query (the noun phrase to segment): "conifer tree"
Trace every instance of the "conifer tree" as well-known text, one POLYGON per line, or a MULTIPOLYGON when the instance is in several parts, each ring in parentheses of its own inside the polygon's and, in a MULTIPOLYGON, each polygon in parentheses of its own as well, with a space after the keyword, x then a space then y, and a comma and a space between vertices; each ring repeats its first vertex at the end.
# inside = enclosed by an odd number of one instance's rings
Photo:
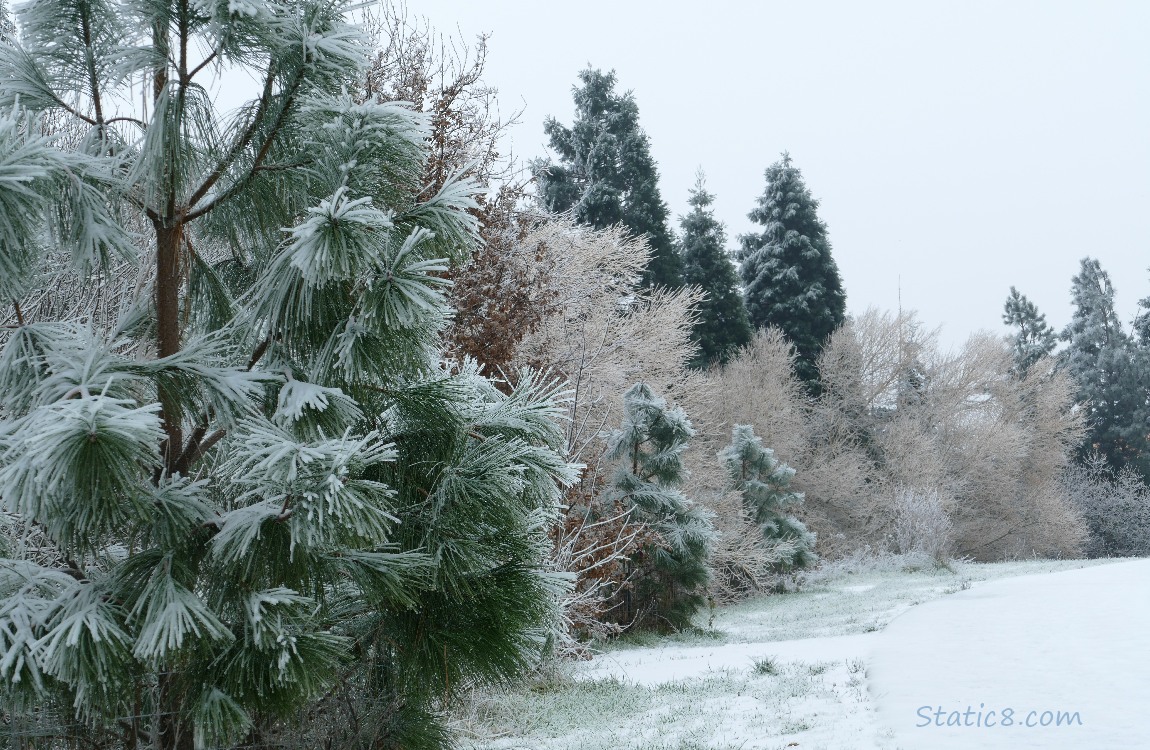
POLYGON ((805 567, 818 561, 814 549, 816 538, 790 511, 803 502, 803 494, 790 490, 790 483, 795 473, 794 469, 776 459, 772 450, 764 447, 750 425, 736 425, 732 432, 732 442, 718 454, 726 468, 729 479, 729 488, 741 494, 745 511, 753 522, 758 525, 765 542, 772 547, 777 566, 782 570, 805 567))
POLYGON ((579 73, 581 84, 573 89, 576 110, 573 125, 569 128, 549 117, 544 126, 552 148, 559 157, 559 165, 543 159, 534 164, 540 200, 545 207, 556 212, 572 211, 576 221, 600 229, 621 223, 637 236, 646 238, 653 251, 644 276, 644 285, 676 288, 682 285, 682 264, 675 250, 673 237, 668 226, 669 210, 659 192, 657 166, 650 153, 648 138, 639 125, 638 106, 632 93, 615 93, 616 76, 613 71, 607 73, 589 68, 579 73))
POLYGON ((1137 313, 1133 322, 1133 329, 1137 344, 1143 350, 1150 350, 1150 296, 1140 299, 1138 304, 1139 312, 1137 313))
POLYGON ((752 332, 744 303, 739 291, 737 272, 726 251, 726 239, 723 227, 714 217, 711 205, 715 197, 706 191, 703 176, 700 171, 689 201, 692 211, 681 219, 682 235, 679 244, 679 253, 684 265, 683 279, 686 284, 700 287, 708 295, 698 308, 699 319, 692 332, 692 338, 699 348, 691 364, 696 368, 725 363, 734 352, 751 341, 752 332))
POLYGON ((1048 325, 1044 314, 1039 313, 1034 303, 1012 286, 1004 307, 1003 321, 1007 326, 1017 327, 1018 331, 1011 338, 1014 355, 1014 372, 1019 375, 1024 375, 1034 363, 1053 352, 1057 342, 1057 336, 1054 330, 1048 325))
POLYGON ((6 0, 0 0, 0 44, 14 37, 15 33, 15 27, 10 15, 6 0))
POLYGON ((450 371, 438 362, 439 334, 449 316, 441 274, 475 247, 474 187, 451 179, 431 198, 421 198, 428 121, 399 105, 354 101, 344 89, 361 72, 366 42, 340 2, 33 0, 20 6, 20 41, 0 50, 0 295, 10 312, 0 345, 0 703, 16 725, 55 713, 89 727, 91 747, 282 747, 288 717, 304 715, 304 746, 430 747, 447 743, 436 703, 463 681, 511 679, 531 663, 556 618, 557 578, 544 567, 548 519, 572 470, 562 459, 555 386, 527 373, 506 396, 468 364, 450 371), (138 265, 142 284, 127 290, 119 320, 46 318, 52 269, 63 258, 78 278, 94 284, 124 259, 138 265), (260 74, 257 97, 227 119, 208 94, 213 74, 260 74), (316 728, 337 710, 331 695, 370 694, 373 700, 348 721, 316 728), (67 120, 80 138, 66 142, 41 134, 41 115, 67 120), (146 114, 136 107, 141 89, 148 97, 146 114))
POLYGON ((713 530, 708 515, 683 495, 679 488, 683 479, 682 455, 694 431, 682 408, 671 408, 645 384, 639 383, 625 393, 623 423, 609 438, 607 458, 618 463, 608 496, 630 509, 633 521, 648 525, 656 534, 631 561, 635 571, 631 590, 624 592, 621 615, 625 622, 645 627, 680 629, 689 625, 692 616, 704 603, 703 589, 710 578, 707 560, 713 539, 713 530))
POLYGON ((845 312, 845 295, 837 265, 832 257, 826 226, 817 215, 818 203, 803 181, 801 171, 793 165, 789 154, 783 153, 781 160, 766 169, 766 188, 748 217, 764 227, 763 232, 741 236, 741 272, 746 303, 752 325, 757 328, 779 327, 796 346, 796 373, 810 387, 817 391, 817 358, 828 336, 843 323, 845 312))
POLYGON ((1072 279, 1072 301, 1074 309, 1071 321, 1060 336, 1068 345, 1061 355, 1064 366, 1077 383, 1079 400, 1087 408, 1088 436, 1081 450, 1083 457, 1095 451, 1102 454, 1115 471, 1130 464, 1145 477, 1150 477, 1150 451, 1145 420, 1147 391, 1147 377, 1140 367, 1135 343, 1123 328, 1114 306, 1114 291, 1109 275, 1094 258, 1083 258, 1080 273, 1072 279))

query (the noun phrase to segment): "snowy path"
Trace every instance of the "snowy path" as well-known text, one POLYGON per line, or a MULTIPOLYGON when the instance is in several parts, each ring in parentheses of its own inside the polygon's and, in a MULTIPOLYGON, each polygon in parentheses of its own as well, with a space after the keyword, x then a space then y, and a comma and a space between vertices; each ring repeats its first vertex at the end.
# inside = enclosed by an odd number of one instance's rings
POLYGON ((877 640, 869 664, 870 689, 878 704, 880 721, 893 729, 901 750, 964 748, 1015 749, 1150 748, 1150 560, 1140 560, 1072 571, 992 581, 912 609, 888 624, 877 640), (1064 726, 1028 727, 1027 723, 1058 722, 1058 712, 1064 712, 1064 726))

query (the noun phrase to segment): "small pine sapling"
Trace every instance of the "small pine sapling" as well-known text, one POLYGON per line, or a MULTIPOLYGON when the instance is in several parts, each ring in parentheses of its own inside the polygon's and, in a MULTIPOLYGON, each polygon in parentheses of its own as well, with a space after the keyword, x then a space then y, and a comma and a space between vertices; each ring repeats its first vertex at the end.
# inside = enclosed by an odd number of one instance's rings
POLYGON ((676 629, 688 626, 692 617, 705 603, 704 588, 709 580, 708 556, 714 539, 714 532, 708 514, 685 497, 679 489, 683 478, 682 454, 695 431, 682 408, 671 408, 644 383, 631 386, 624 398, 624 418, 620 429, 613 432, 608 441, 608 458, 617 462, 618 466, 608 493, 627 507, 635 520, 647 524, 656 534, 657 541, 645 545, 630 560, 637 570, 628 588, 621 593, 620 616, 633 626, 676 629))
POLYGON ((788 512, 803 502, 803 494, 790 490, 790 483, 795 473, 794 469, 776 459, 772 450, 764 447, 750 425, 736 425, 732 432, 732 443, 718 453, 720 460, 726 465, 730 480, 729 488, 741 494, 744 508, 749 517, 760 529, 765 543, 773 548, 776 569, 783 571, 809 566, 818 559, 814 551, 816 536, 798 519, 788 512))

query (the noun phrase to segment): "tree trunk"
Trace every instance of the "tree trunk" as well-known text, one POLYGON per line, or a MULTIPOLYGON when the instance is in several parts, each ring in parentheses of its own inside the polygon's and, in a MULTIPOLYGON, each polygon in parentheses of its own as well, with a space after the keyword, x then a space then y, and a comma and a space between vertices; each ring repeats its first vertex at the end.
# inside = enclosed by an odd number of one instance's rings
MULTIPOLYGON (((180 263, 182 226, 156 221, 155 226, 157 245, 157 270, 155 294, 158 357, 164 357, 180 352, 180 263)), ((167 436, 164 446, 164 467, 170 472, 174 470, 182 449, 181 412, 178 399, 165 388, 161 386, 158 393, 161 406, 161 416, 167 436)))

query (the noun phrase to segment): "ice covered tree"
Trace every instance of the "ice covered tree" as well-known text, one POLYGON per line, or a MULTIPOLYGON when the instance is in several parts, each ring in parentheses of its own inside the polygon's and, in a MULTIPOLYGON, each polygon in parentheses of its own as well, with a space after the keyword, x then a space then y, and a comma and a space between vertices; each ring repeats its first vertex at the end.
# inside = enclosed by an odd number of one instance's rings
POLYGON ((648 525, 655 537, 631 558, 633 572, 629 586, 622 594, 620 615, 626 623, 661 629, 678 629, 689 625, 691 617, 704 603, 704 588, 709 578, 707 558, 713 539, 713 531, 708 515, 683 495, 679 488, 683 480, 682 454, 695 431, 682 408, 671 407, 646 384, 638 383, 625 393, 623 421, 620 428, 612 433, 608 442, 607 458, 617 464, 608 494, 629 509, 633 520, 648 525))
POLYGON ((1139 312, 1136 315, 1132 325, 1138 346, 1145 350, 1150 349, 1150 297, 1146 297, 1138 301, 1139 312))
POLYGON ((15 35, 15 27, 13 23, 5 0, 0 0, 0 43, 4 43, 15 35))
POLYGON ((1003 321, 1006 325, 1017 328, 1017 332, 1010 336, 1014 358, 1014 371, 1019 374, 1025 374, 1034 363, 1052 353, 1057 343, 1057 335, 1051 326, 1047 324, 1045 315, 1040 313, 1034 303, 1012 286, 1004 307, 1003 321))
POLYGON ((527 373, 505 394, 467 364, 447 370, 439 364, 439 334, 449 316, 441 274, 475 247, 472 184, 449 178, 433 196, 422 196, 428 120, 396 104, 354 100, 344 89, 361 74, 366 42, 338 2, 35 0, 21 5, 19 43, 0 51, 0 297, 10 310, 0 344, 0 703, 15 725, 55 715, 87 726, 94 746, 177 748, 283 745, 287 719, 302 716, 290 735, 306 746, 429 747, 447 742, 436 708, 456 685, 509 678, 531 665, 555 620, 558 581, 544 564, 549 519, 572 470, 563 460, 556 386, 527 373), (125 260, 139 268, 141 282, 114 320, 44 318, 33 305, 62 257, 81 281, 93 284, 125 260), (218 111, 210 87, 216 75, 260 76, 255 98, 231 114, 218 111), (53 138, 41 132, 42 117, 64 118, 81 137, 53 138), (348 715, 338 697, 350 693, 371 694, 372 703, 348 715))
POLYGON ((677 287, 682 285, 682 268, 668 224, 669 210, 659 192, 657 166, 651 155, 647 136, 639 125, 638 105, 632 92, 621 94, 615 92, 616 77, 613 71, 607 73, 589 68, 579 73, 581 84, 573 88, 576 112, 570 129, 551 117, 544 124, 551 148, 558 156, 559 164, 543 159, 534 164, 540 200, 547 209, 557 212, 572 211, 576 221, 600 229, 621 223, 637 236, 646 238, 653 252, 643 278, 646 285, 677 287))
POLYGON ((1078 386, 1078 397, 1087 410, 1088 436, 1082 448, 1082 456, 1099 451, 1116 471, 1130 463, 1145 477, 1150 477, 1150 446, 1147 439, 1146 415, 1147 377, 1138 364, 1137 350, 1129 334, 1125 331, 1115 310, 1115 292, 1108 274, 1094 258, 1083 258, 1080 271, 1072 280, 1072 319, 1060 336, 1068 345, 1061 355, 1065 367, 1078 386))
POLYGON ((814 550, 816 538, 800 520, 791 515, 792 510, 803 502, 803 495, 789 489, 795 470, 775 458, 773 450, 765 447, 750 425, 736 425, 732 432, 732 442, 720 452, 719 457, 727 469, 730 489, 740 493, 745 512, 761 531, 764 543, 772 548, 772 557, 780 570, 788 570, 809 565, 817 560, 814 550))
POLYGON ((725 248, 726 239, 723 227, 715 218, 711 207, 715 197, 706 191, 701 171, 689 197, 690 213, 680 219, 682 233, 679 243, 679 253, 684 265, 683 279, 686 284, 699 287, 707 296, 698 309, 698 320, 692 332, 692 340, 700 347, 691 365, 699 367, 725 363, 736 350, 750 343, 752 332, 744 303, 738 288, 738 276, 725 248))
POLYGON ((832 256, 826 225, 816 214, 819 204, 805 184, 800 169, 793 165, 789 154, 784 153, 781 159, 765 170, 766 188, 748 217, 764 229, 760 232, 741 236, 740 269, 746 303, 752 325, 757 328, 779 327, 796 346, 796 371, 803 381, 817 390, 817 358, 826 340, 843 322, 845 314, 845 294, 837 266, 832 256))

